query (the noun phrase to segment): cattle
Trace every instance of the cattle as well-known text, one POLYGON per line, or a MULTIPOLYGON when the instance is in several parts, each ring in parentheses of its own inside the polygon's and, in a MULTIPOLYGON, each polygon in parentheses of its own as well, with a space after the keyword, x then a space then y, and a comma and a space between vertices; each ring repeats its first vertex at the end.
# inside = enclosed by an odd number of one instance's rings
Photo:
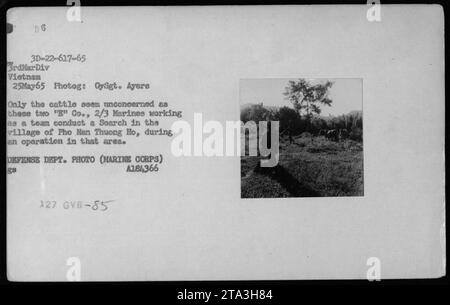
POLYGON ((331 140, 338 141, 339 139, 339 131, 336 129, 331 129, 333 130, 328 130, 326 134, 326 138, 331 140))
POLYGON ((339 132, 339 139, 342 140, 348 138, 349 134, 347 130, 348 129, 343 128, 345 129, 340 129, 339 132))

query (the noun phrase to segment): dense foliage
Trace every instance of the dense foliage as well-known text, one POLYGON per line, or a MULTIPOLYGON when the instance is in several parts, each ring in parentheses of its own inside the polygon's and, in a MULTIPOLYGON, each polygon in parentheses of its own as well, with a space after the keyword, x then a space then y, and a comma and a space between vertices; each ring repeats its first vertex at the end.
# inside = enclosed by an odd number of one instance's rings
POLYGON ((346 129, 349 133, 350 138, 358 141, 362 141, 362 129, 363 131, 362 115, 362 111, 353 111, 347 114, 343 114, 338 116, 321 116, 316 114, 310 118, 310 124, 307 117, 300 117, 299 113, 293 109, 285 106, 280 108, 274 107, 264 107, 262 103, 260 104, 248 104, 241 107, 241 111, 240 118, 242 122, 253 121, 258 122, 262 120, 280 121, 280 133, 282 133, 289 128, 291 129, 293 134, 300 134, 307 131, 315 135, 319 134, 320 130, 346 129))

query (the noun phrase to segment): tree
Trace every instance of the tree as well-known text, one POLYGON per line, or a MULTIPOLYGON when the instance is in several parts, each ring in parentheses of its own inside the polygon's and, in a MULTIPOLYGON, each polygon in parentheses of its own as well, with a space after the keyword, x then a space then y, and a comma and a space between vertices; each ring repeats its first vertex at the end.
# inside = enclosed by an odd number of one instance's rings
POLYGON ((297 130, 299 126, 299 117, 297 112, 293 109, 289 107, 284 106, 279 109, 279 110, 276 116, 275 115, 275 120, 277 120, 280 122, 280 126, 279 126, 281 131, 284 131, 288 129, 291 129, 291 133, 297 130))
POLYGON ((243 109, 241 109, 241 120, 242 122, 253 121, 257 122, 266 120, 266 116, 270 115, 270 111, 265 108, 262 103, 258 104, 252 104, 247 107, 243 109))
POLYGON ((332 86, 334 82, 328 81, 323 84, 319 84, 313 85, 305 79, 300 79, 296 82, 291 80, 285 88, 284 96, 292 103, 294 108, 298 113, 300 117, 304 116, 310 127, 311 118, 315 114, 320 114, 321 112, 320 104, 330 106, 332 102, 328 97, 329 90, 332 86))

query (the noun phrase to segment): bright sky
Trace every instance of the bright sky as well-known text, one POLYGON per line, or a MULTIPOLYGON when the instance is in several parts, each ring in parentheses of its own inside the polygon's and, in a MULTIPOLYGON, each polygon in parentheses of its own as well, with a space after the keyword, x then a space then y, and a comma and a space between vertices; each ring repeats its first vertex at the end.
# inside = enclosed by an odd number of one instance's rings
MULTIPOLYGON (((320 83, 324 83, 328 80, 335 82, 329 91, 328 97, 333 101, 331 106, 320 105, 323 116, 344 114, 354 110, 362 110, 362 79, 357 79, 344 78, 340 79, 307 79, 313 84, 320 83)), ((290 79, 242 79, 240 82, 240 104, 253 103, 262 103, 267 106, 287 106, 292 107, 291 102, 285 99, 283 92, 290 79)), ((296 81, 299 79, 291 79, 296 81)))

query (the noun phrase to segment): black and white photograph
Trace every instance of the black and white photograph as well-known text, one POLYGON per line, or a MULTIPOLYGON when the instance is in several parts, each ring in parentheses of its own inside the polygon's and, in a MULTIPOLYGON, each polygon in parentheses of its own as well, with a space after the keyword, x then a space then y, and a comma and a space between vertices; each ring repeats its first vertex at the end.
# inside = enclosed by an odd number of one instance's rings
MULTIPOLYGON (((240 118, 242 122, 279 121, 279 158, 277 166, 264 168, 260 166, 261 156, 241 155, 241 198, 313 197, 364 196, 362 85, 362 79, 258 79, 240 80, 240 118)), ((243 126, 241 134, 245 143, 247 153, 250 138, 256 139, 258 130, 252 130, 253 134, 243 126)), ((266 136, 260 133, 260 137, 266 136)))

